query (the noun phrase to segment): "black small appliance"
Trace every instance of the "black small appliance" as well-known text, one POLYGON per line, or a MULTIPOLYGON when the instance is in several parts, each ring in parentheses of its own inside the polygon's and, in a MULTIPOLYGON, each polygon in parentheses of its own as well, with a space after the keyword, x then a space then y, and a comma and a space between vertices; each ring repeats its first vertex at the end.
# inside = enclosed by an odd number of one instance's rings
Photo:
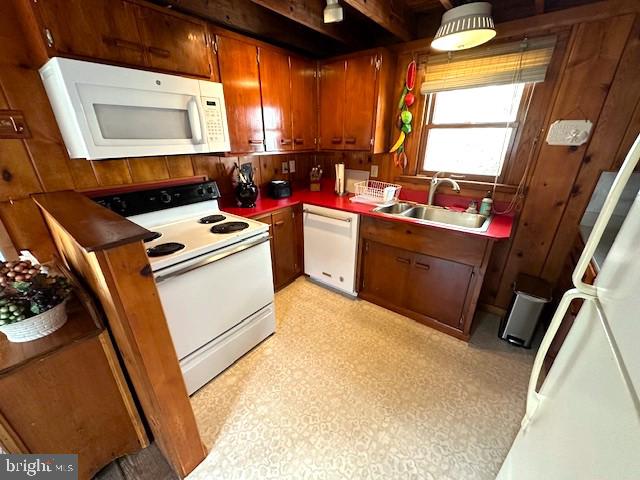
POLYGON ((271 180, 268 185, 268 196, 275 199, 278 199, 290 197, 292 193, 290 182, 285 180, 271 180))

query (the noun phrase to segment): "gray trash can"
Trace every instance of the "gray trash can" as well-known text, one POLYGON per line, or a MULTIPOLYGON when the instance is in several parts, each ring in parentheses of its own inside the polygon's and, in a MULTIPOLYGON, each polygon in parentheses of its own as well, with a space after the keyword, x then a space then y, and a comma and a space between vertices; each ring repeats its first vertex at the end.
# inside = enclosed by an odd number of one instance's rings
POLYGON ((544 306, 552 300, 552 289, 550 284, 539 278, 524 274, 519 274, 514 283, 514 295, 507 313, 500 326, 499 337, 504 340, 514 345, 529 348, 541 313, 544 306))

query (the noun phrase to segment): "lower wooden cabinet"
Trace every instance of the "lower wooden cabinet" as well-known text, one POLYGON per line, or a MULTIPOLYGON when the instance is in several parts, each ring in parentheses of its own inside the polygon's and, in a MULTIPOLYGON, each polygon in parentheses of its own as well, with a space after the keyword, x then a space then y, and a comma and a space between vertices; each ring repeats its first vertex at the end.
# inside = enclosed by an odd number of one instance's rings
POLYGON ((277 290, 287 285, 301 274, 303 270, 303 260, 302 223, 301 206, 297 205, 292 207, 288 207, 274 212, 256 217, 254 219, 270 225, 272 263, 275 289, 277 290))
POLYGON ((445 230, 386 221, 364 217, 361 224, 360 239, 359 296, 365 299, 395 311, 462 339, 468 339, 477 302, 493 242, 485 237, 475 237, 445 230))

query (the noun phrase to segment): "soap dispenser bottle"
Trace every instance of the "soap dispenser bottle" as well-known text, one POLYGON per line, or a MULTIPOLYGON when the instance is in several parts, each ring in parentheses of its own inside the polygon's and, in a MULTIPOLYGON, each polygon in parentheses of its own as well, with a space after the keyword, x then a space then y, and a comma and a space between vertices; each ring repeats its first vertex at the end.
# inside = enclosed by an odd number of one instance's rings
POLYGON ((491 191, 488 191, 483 199, 482 199, 479 212, 482 215, 486 216, 490 216, 491 215, 493 203, 491 191))

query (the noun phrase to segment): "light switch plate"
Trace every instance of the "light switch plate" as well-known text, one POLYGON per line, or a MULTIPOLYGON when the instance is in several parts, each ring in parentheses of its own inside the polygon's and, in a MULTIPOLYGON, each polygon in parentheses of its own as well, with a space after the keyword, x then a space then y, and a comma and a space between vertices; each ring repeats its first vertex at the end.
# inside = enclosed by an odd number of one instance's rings
POLYGON ((591 121, 587 120, 559 120, 550 125, 546 140, 547 144, 558 146, 580 146, 587 142, 593 125, 591 121))
POLYGON ((378 177, 378 165, 371 165, 370 176, 371 178, 375 178, 378 177))
POLYGON ((295 168, 295 160, 289 160, 289 173, 295 173, 296 169, 295 168))
POLYGON ((286 161, 282 161, 281 165, 282 173, 284 174, 289 173, 289 163, 286 161))

